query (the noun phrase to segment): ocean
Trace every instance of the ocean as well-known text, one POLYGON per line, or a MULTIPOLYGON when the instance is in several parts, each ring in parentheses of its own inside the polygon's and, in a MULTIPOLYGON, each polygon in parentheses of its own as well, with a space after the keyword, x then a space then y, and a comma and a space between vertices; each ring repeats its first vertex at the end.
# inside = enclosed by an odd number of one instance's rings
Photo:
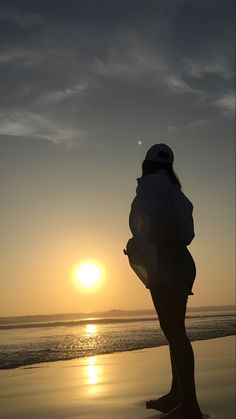
MULTIPOLYGON (((168 344, 160 328, 156 314, 153 310, 133 311, 112 310, 107 312, 99 313, 88 313, 11 317, 0 318, 0 369, 8 369, 20 367, 30 367, 38 363, 73 359, 86 356, 134 350, 159 346, 168 344)), ((195 308, 188 309, 186 320, 187 333, 191 341, 216 338, 236 334, 236 315, 234 306, 195 308)))

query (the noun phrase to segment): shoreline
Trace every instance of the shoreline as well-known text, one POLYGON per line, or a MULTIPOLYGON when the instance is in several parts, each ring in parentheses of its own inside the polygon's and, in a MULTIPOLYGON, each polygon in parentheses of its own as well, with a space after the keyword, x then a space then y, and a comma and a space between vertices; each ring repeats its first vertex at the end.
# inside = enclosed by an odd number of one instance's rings
MULTIPOLYGON (((158 397, 168 391, 170 384, 170 365, 167 345, 157 347, 83 357, 71 360, 41 363, 0 371, 0 394, 1 404, 0 419, 41 419, 45 417, 49 419, 61 418, 100 419, 110 418, 115 419, 128 418, 133 419, 158 418, 157 411, 145 410, 145 400, 158 397)), ((215 419, 235 419, 235 335, 220 338, 194 341, 193 346, 196 364, 196 382, 199 401, 203 413, 215 419)))
MULTIPOLYGON (((74 361, 86 358, 95 357, 104 355, 108 355, 133 352, 143 350, 145 350, 157 348, 165 346, 169 346, 168 345, 167 341, 166 343, 162 343, 157 346, 148 346, 141 348, 137 348, 117 351, 105 352, 97 353, 88 355, 86 354, 79 357, 72 358, 60 359, 45 361, 34 362, 26 364, 13 366, 0 367, 0 371, 17 370, 15 369, 26 368, 40 368, 41 363, 42 364, 49 364, 59 362, 74 361)), ((203 341, 210 341, 214 339, 223 339, 227 337, 234 336, 236 336, 236 333, 233 334, 224 336, 210 337, 197 339, 190 339, 191 343, 203 341)))

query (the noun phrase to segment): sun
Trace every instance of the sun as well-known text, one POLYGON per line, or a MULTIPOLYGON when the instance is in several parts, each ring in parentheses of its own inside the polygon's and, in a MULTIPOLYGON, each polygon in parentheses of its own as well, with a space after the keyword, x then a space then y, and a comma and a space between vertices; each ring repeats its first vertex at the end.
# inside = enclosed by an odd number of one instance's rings
POLYGON ((98 260, 94 259, 84 259, 77 263, 74 267, 72 271, 72 278, 75 284, 81 291, 90 292, 94 292, 100 289, 103 284, 104 279, 105 275, 105 271, 104 267, 98 260))

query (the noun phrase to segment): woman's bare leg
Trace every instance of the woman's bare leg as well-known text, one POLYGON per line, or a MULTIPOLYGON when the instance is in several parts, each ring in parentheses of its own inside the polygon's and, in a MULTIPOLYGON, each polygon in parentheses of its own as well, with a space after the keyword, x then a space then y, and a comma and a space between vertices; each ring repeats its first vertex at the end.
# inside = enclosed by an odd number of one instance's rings
POLYGON ((173 358, 170 347, 169 346, 170 359, 171 363, 172 375, 172 382, 171 387, 169 393, 166 394, 157 399, 147 401, 146 406, 147 408, 151 408, 162 412, 167 413, 179 405, 180 401, 180 392, 181 394, 179 379, 177 373, 176 368, 174 364, 173 358))
MULTIPOLYGON (((169 392, 163 396, 157 399, 148 401, 146 405, 148 409, 151 408, 165 413, 169 412, 177 406, 179 405, 180 401, 180 395, 181 393, 179 379, 174 362, 173 357, 170 346, 169 347, 169 351, 171 364, 172 376, 172 380, 171 387, 169 392)), ((180 313, 183 323, 185 318, 186 312, 186 303, 181 305, 180 313)), ((154 290, 152 293, 153 302, 158 314, 157 302, 155 297, 154 290)))
POLYGON ((202 415, 199 408, 197 400, 194 376, 194 357, 192 347, 186 333, 184 321, 186 309, 187 298, 183 296, 175 297, 173 293, 168 288, 163 285, 154 290, 151 290, 153 301, 158 314, 161 327, 169 343, 171 353, 173 369, 173 377, 172 384, 174 389, 176 388, 176 384, 179 383, 180 396, 179 401, 179 406, 171 411, 167 417, 171 419, 190 419, 202 419, 202 415))
POLYGON ((178 401, 180 400, 180 386, 179 379, 175 365, 172 353, 170 346, 169 345, 169 350, 171 363, 172 377, 172 381, 171 386, 170 393, 173 397, 175 399, 178 401))

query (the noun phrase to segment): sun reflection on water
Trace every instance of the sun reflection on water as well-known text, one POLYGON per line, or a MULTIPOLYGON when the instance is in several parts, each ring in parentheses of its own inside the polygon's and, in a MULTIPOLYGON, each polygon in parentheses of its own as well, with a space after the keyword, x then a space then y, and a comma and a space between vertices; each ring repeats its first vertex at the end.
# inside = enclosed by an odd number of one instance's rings
POLYGON ((94 355, 94 357, 90 357, 88 360, 87 371, 87 382, 89 386, 89 393, 94 394, 96 394, 102 392, 102 367, 101 365, 97 365, 97 359, 94 355))
MULTIPOLYGON (((101 391, 102 377, 102 368, 101 364, 97 364, 97 357, 95 356, 90 356, 86 361, 86 379, 87 383, 89 386, 89 393, 98 393, 101 391)), ((96 325, 92 323, 85 325, 85 334, 89 340, 91 346, 91 340, 94 341, 94 345, 96 345, 96 336, 98 332, 97 327, 97 325, 96 325)))
POLYGON ((86 333, 89 334, 93 335, 97 333, 97 329, 96 325, 92 324, 87 324, 85 330, 86 333))
POLYGON ((96 364, 96 358, 94 357, 90 357, 92 358, 89 358, 87 367, 88 377, 88 382, 90 385, 94 385, 98 383, 98 367, 96 364))

